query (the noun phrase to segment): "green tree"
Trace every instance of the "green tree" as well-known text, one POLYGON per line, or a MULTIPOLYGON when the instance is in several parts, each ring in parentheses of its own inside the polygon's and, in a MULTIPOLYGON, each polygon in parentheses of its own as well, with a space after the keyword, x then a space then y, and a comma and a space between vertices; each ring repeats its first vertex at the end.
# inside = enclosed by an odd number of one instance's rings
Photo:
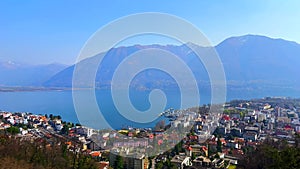
POLYGON ((267 140, 266 142, 259 146, 255 150, 247 152, 246 157, 242 159, 240 164, 244 166, 246 167, 244 168, 256 168, 277 169, 281 169, 300 168, 300 149, 295 146, 292 146, 285 143, 285 141, 279 141, 275 142, 271 140, 267 140))
POLYGON ((30 169, 34 168, 39 169, 58 169, 62 168, 67 169, 97 169, 97 162, 88 155, 80 153, 75 153, 68 151, 66 146, 64 144, 58 145, 58 142, 62 142, 64 140, 54 140, 53 145, 49 147, 47 145, 47 141, 40 138, 33 142, 22 140, 21 142, 20 138, 3 136, 0 136, 0 168, 15 168, 30 169), (5 160, 9 159, 9 161, 5 160))
POLYGON ((64 134, 68 135, 69 133, 69 129, 68 125, 64 125, 61 131, 62 134, 64 134))
POLYGON ((191 158, 192 160, 196 159, 196 157, 195 153, 192 153, 192 157, 191 158))
POLYGON ((155 164, 155 168, 158 169, 162 169, 164 166, 165 165, 161 162, 159 162, 155 164))
POLYGON ((12 126, 8 128, 7 127, 7 132, 8 132, 13 135, 18 134, 20 131, 18 127, 12 126))
POLYGON ((177 144, 176 145, 174 149, 175 153, 178 154, 183 151, 182 145, 183 147, 183 142, 181 141, 177 144))
POLYGON ((147 159, 149 160, 149 162, 148 169, 152 168, 152 158, 147 159))
POLYGON ((114 169, 123 169, 124 167, 124 162, 123 158, 119 155, 117 155, 114 166, 114 169))
POLYGON ((217 152, 222 152, 222 144, 219 136, 217 143, 217 152))

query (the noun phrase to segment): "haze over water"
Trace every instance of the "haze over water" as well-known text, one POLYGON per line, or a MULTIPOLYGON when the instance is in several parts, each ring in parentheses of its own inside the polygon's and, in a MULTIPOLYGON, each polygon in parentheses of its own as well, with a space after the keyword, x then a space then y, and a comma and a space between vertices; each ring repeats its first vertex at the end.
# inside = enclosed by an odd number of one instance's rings
MULTIPOLYGON (((76 123, 79 122, 77 118, 73 104, 71 91, 35 91, 31 92, 0 92, 0 110, 15 112, 30 112, 36 114, 48 114, 61 115, 64 121, 68 121, 76 123)), ((145 124, 141 124, 130 121, 120 115, 111 101, 110 91, 106 90, 97 90, 96 93, 98 104, 102 113, 108 123, 114 128, 119 128, 127 126, 142 127, 153 127, 155 123, 162 119, 161 117, 152 122, 145 124)), ((227 92, 227 101, 235 99, 247 99, 260 98, 268 96, 278 96, 295 97, 299 96, 299 92, 287 91, 268 92, 268 91, 263 92, 259 91, 254 92, 250 91, 239 91, 235 92, 227 92)), ((149 92, 143 91, 135 91, 130 94, 132 104, 140 111, 144 111, 148 109, 150 105, 148 98, 149 92)), ((180 93, 175 91, 167 91, 166 95, 168 99, 166 109, 171 108, 178 109, 180 106, 180 93)), ((210 93, 201 93, 200 105, 205 104, 210 104, 210 93)), ((189 108, 195 105, 188 105, 189 108)), ((86 92, 84 91, 75 91, 78 92, 86 92)), ((88 114, 93 112, 86 112, 88 114)))

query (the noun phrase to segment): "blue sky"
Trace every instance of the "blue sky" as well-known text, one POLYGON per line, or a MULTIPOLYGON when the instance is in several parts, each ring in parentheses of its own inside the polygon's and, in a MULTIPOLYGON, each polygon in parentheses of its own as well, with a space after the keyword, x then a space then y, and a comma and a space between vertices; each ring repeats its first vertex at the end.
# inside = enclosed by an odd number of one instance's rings
MULTIPOLYGON (((177 0, 168 1, 154 0, 148 0, 90 1, 68 0, 51 0, 46 1, 32 0, 21 1, 15 0, 4 0, 0 2, 0 61, 7 61, 9 60, 36 64, 57 62, 61 63, 70 64, 74 63, 80 50, 88 38, 97 30, 106 24, 121 17, 131 14, 145 12, 160 12, 172 14, 187 20, 199 28, 213 44, 217 44, 226 38, 232 36, 237 36, 247 34, 257 34, 269 36, 275 38, 282 38, 300 43, 300 1, 292 0, 211 0, 204 1, 196 0, 179 1, 177 0)), ((135 43, 164 43, 164 41, 158 42, 154 39, 144 40, 128 41, 128 45, 135 43)))

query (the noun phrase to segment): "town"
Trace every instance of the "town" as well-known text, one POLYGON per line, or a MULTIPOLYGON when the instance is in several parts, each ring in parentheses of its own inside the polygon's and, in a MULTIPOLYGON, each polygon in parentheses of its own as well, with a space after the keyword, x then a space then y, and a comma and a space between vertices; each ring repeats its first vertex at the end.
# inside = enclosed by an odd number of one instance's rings
POLYGON ((63 121, 62 117, 53 115, 36 115, 29 113, 19 112, 15 113, 3 111, 0 112, 0 134, 16 137, 25 140, 33 140, 44 139, 49 145, 56 144, 64 144, 70 152, 83 154, 92 158, 99 164, 99 168, 132 168, 136 169, 157 168, 176 168, 180 169, 187 168, 235 168, 239 166, 240 162, 248 152, 252 151, 267 139, 275 141, 286 140, 289 145, 293 145, 297 144, 296 135, 300 133, 300 123, 299 119, 300 111, 300 99, 276 97, 267 97, 262 99, 244 100, 233 100, 221 106, 205 105, 184 110, 176 110, 170 109, 160 115, 165 116, 168 122, 163 120, 159 122, 152 128, 140 128, 128 127, 117 130, 108 129, 96 130, 81 125, 63 121), (62 140, 58 143, 52 140, 55 139, 62 140))

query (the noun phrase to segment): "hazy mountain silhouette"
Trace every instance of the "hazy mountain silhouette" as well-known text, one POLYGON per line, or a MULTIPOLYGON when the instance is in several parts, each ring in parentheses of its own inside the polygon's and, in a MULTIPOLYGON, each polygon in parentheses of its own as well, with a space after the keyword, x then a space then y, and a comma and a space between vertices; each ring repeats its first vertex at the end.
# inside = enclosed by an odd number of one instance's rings
POLYGON ((33 65, 21 63, 11 62, 13 61, 8 61, 6 62, 0 62, 0 86, 19 86, 23 87, 32 86, 42 86, 43 83, 57 73, 63 70, 68 66, 56 63, 43 65, 33 65))
MULTIPOLYGON (((274 87, 281 86, 297 87, 300 81, 298 74, 300 71, 300 45, 294 42, 288 41, 281 39, 274 39, 263 36, 253 35, 244 35, 246 36, 233 37, 229 38, 214 47, 218 53, 223 64, 226 76, 227 82, 229 86, 248 87, 274 87)), ((97 87, 102 87, 109 86, 114 72, 123 59, 129 55, 142 49, 151 48, 156 48, 166 50, 174 54, 179 57, 188 65, 195 75, 199 84, 204 86, 209 83, 208 75, 204 67, 193 51, 185 45, 178 46, 170 45, 163 46, 161 45, 136 45, 134 46, 114 48, 107 52, 104 59, 100 65, 96 77, 96 83, 97 87)), ((140 88, 165 87, 176 86, 176 82, 168 74, 155 70, 148 70, 138 74, 132 82, 130 86, 140 88)), ((58 73, 43 84, 48 87, 72 87, 72 77, 74 66, 73 65, 58 73)), ((79 63, 84 69, 88 69, 92 65, 99 63, 99 56, 105 54, 101 54, 84 60, 79 63)), ((202 51, 210 49, 193 44, 195 49, 202 51)), ((129 68, 135 64, 141 64, 137 62, 127 66, 129 68)), ((85 86, 84 80, 82 78, 82 86, 85 86)))
POLYGON ((243 80, 247 81, 260 80, 281 81, 285 80, 290 81, 299 81, 300 78, 296 76, 300 69, 299 65, 300 61, 300 45, 296 43, 280 39, 273 39, 263 36, 249 35, 244 36, 228 38, 218 45, 216 47, 225 68, 228 81, 229 80, 243 80))
MULTIPOLYGON (((86 59, 82 61, 78 64, 81 68, 83 72, 88 72, 88 69, 92 66, 98 66, 100 56, 105 55, 105 57, 102 61, 99 67, 96 77, 96 83, 97 87, 104 87, 109 86, 114 72, 118 66, 127 56, 143 49, 148 49, 152 48, 165 50, 170 52, 180 57, 192 70, 196 76, 199 81, 203 80, 207 81, 208 77, 206 72, 201 62, 193 52, 185 45, 178 46, 170 45, 165 46, 157 45, 148 45, 144 46, 138 45, 133 45, 135 46, 114 48, 107 52, 106 54, 102 53, 96 56, 86 59)), ((140 73, 136 77, 132 82, 132 86, 139 87, 145 87, 150 88, 155 86, 168 87, 176 84, 173 78, 167 74, 161 71, 150 69, 152 70, 147 70, 140 73)), ((72 76, 75 64, 62 71, 57 74, 45 83, 45 86, 50 87, 71 87, 72 76)), ((143 64, 137 61, 136 62, 128 63, 128 70, 136 65, 143 64)), ((82 86, 86 86, 84 76, 79 82, 82 82, 82 86)), ((181 73, 180 69, 178 69, 178 73, 181 73)), ((86 73, 88 77, 89 73, 86 73)))
MULTIPOLYGON (((281 39, 274 39, 263 36, 253 35, 244 35, 246 36, 233 37, 229 38, 218 44, 215 48, 219 55, 224 67, 228 86, 236 88, 262 88, 267 87, 276 90, 277 87, 295 88, 299 89, 300 79, 298 75, 300 71, 299 62, 300 64, 300 45, 294 42, 288 41, 281 39)), ((10 62, 0 62, 0 86, 33 86, 56 87, 71 87, 74 65, 68 67, 60 64, 38 65, 32 65, 10 62)), ((97 87, 109 87, 115 70, 118 66, 127 56, 144 49, 148 49, 153 48, 168 51, 181 58, 194 74, 199 85, 205 87, 209 86, 209 79, 205 68, 192 50, 185 45, 178 46, 172 45, 133 45, 135 46, 113 48, 107 52, 102 62, 99 66, 95 82, 97 87)), ((144 71, 136 76, 131 83, 131 87, 145 89, 158 87, 165 88, 177 87, 177 84, 171 76, 164 72, 152 69, 144 71)), ((79 64, 84 71, 88 71, 92 65, 98 66, 100 56, 105 54, 101 53, 93 57, 83 60, 79 64)), ((80 81, 82 87, 89 87, 85 79, 90 75, 87 73, 80 81)), ((200 51, 211 50, 210 48, 202 47, 193 44, 193 48, 200 51)), ((143 64, 137 61, 128 63, 128 72, 133 66, 143 64)), ((179 67, 178 74, 182 73, 179 67)), ((187 80, 186 84, 188 87, 189 83, 187 80)))

